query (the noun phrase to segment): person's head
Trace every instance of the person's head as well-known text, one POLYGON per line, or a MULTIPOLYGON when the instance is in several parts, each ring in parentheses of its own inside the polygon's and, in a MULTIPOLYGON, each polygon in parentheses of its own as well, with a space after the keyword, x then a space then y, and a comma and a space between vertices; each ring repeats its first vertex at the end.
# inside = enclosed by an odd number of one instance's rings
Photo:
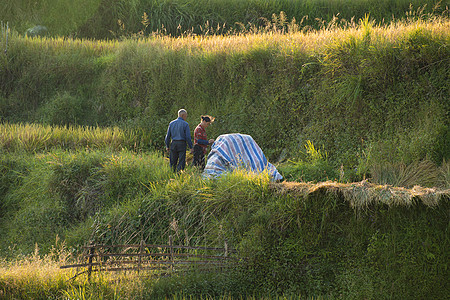
POLYGON ((184 118, 182 119, 185 120, 187 119, 187 111, 184 109, 180 109, 178 112, 178 117, 184 118))
POLYGON ((212 123, 213 123, 215 118, 208 115, 203 115, 205 116, 201 116, 201 122, 202 126, 206 127, 210 125, 212 123))

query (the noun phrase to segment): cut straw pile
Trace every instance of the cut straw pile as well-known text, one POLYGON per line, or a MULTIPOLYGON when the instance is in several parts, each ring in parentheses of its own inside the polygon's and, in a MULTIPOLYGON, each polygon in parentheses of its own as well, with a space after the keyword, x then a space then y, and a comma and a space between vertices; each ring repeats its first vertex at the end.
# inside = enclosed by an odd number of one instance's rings
POLYGON ((450 189, 441 190, 436 188, 427 188, 416 186, 410 189, 402 187, 396 187, 388 185, 379 185, 371 183, 366 180, 360 182, 350 183, 341 183, 330 181, 316 183, 290 182, 272 183, 270 188, 281 194, 287 194, 306 197, 314 193, 320 192, 333 193, 337 195, 341 195, 345 200, 349 202, 352 208, 366 208, 370 205, 380 203, 390 206, 410 206, 419 200, 425 205, 429 207, 437 207, 441 201, 450 199, 450 189))

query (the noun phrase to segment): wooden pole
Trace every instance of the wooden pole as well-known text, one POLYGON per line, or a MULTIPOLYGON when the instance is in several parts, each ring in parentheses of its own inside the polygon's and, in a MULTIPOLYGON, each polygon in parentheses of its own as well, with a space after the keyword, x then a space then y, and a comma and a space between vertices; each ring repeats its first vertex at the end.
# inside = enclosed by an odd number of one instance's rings
POLYGON ((172 235, 169 235, 169 246, 170 256, 171 266, 172 272, 174 268, 174 264, 173 247, 173 242, 172 235))
POLYGON ((142 258, 143 255, 145 250, 144 249, 144 242, 145 241, 141 240, 140 245, 140 249, 139 254, 140 254, 138 258, 138 275, 139 273, 141 268, 142 258))
POLYGON ((225 238, 224 247, 225 251, 224 256, 227 257, 228 255, 228 244, 226 239, 225 238))
POLYGON ((88 279, 89 283, 91 281, 92 267, 92 263, 94 255, 95 247, 94 248, 94 243, 95 242, 91 241, 89 249, 88 264, 88 279))

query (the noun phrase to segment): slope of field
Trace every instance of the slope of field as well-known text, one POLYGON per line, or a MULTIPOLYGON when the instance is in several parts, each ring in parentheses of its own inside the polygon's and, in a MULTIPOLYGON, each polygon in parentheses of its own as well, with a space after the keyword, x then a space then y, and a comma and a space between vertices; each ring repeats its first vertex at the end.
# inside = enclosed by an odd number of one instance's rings
POLYGON ((35 25, 42 25, 48 28, 47 34, 51 36, 73 36, 85 39, 108 39, 135 34, 149 34, 159 32, 176 36, 189 32, 199 34, 239 32, 254 27, 265 27, 268 21, 272 21, 274 15, 279 16, 282 11, 286 17, 281 20, 283 26, 294 20, 303 28, 321 28, 324 24, 328 24, 337 18, 341 20, 359 20, 368 14, 380 24, 387 24, 395 20, 400 20, 412 15, 423 15, 445 12, 449 5, 448 0, 399 0, 395 1, 385 0, 280 0, 133 0, 82 0, 75 2, 67 0, 45 0, 37 2, 27 1, 4 0, 3 8, 0 12, 0 19, 22 34, 35 25))
MULTIPOLYGON (((449 189, 416 187, 408 188, 374 184, 369 181, 353 182, 271 182, 267 174, 256 175, 240 170, 214 180, 203 179, 198 171, 189 167, 182 174, 173 174, 166 159, 157 153, 120 149, 124 133, 117 129, 113 137, 110 129, 53 128, 54 134, 49 134, 49 127, 40 127, 40 131, 47 134, 48 139, 35 139, 35 148, 28 148, 30 141, 23 138, 23 148, 2 145, 0 156, 0 253, 4 260, 0 265, 0 291, 2 296, 15 298, 19 295, 43 299, 63 294, 90 298, 102 295, 106 298, 149 297, 181 295, 199 296, 207 291, 209 296, 257 296, 272 297, 285 295, 313 297, 319 295, 346 298, 445 298, 448 273, 448 221, 449 189), (56 270, 59 264, 71 264, 87 243, 111 244, 137 244, 142 240, 154 244, 165 243, 171 234, 174 243, 218 247, 226 239, 231 247, 237 249, 246 262, 233 272, 213 275, 197 273, 184 277, 173 277, 162 280, 127 277, 117 280, 106 275, 97 277, 95 285, 88 285, 82 275, 75 281, 68 280, 75 273, 56 270), (88 136, 93 137, 81 147, 74 142, 88 136), (37 147, 46 140, 46 147, 37 147)), ((38 126, 17 126, 37 130, 38 126)), ((9 125, 9 129, 20 132, 16 127, 9 125)))
MULTIPOLYGON (((348 24, 348 28, 333 27, 319 31, 283 33, 275 30, 267 33, 227 36, 170 38, 166 37, 119 41, 96 41, 57 39, 31 39, 10 35, 7 53, 0 56, 0 114, 3 122, 36 122, 59 125, 68 124, 114 126, 144 132, 150 139, 149 146, 162 149, 167 124, 181 107, 188 109, 190 127, 195 128, 201 114, 215 115, 217 121, 210 128, 210 136, 233 132, 249 133, 273 161, 283 157, 300 157, 307 141, 326 151, 331 162, 348 170, 359 169, 360 175, 370 171, 374 164, 399 162, 407 164, 427 158, 438 164, 449 157, 449 59, 449 20, 437 16, 433 21, 412 20, 381 27, 366 19, 357 24, 348 24)), ((6 49, 6 40, 3 34, 1 48, 6 49)))
MULTIPOLYGON (((100 243, 137 243, 141 240, 157 243, 172 235, 175 243, 216 246, 225 239, 246 259, 242 267, 229 276, 167 278, 158 282, 142 281, 139 297, 186 295, 200 296, 198 291, 207 290, 209 295, 234 297, 258 295, 263 291, 266 297, 290 295, 312 297, 322 296, 345 299, 377 299, 446 298, 448 294, 449 261, 449 153, 450 21, 444 16, 436 16, 426 20, 414 18, 384 26, 377 25, 368 18, 352 23, 310 31, 273 29, 265 32, 230 36, 201 36, 133 38, 117 41, 98 41, 57 38, 25 38, 16 34, 1 33, 0 69, 0 255, 9 261, 31 256, 37 244, 42 254, 52 254, 54 241, 63 240, 74 255, 90 240, 100 243), (167 126, 181 106, 188 109, 191 129, 197 124, 199 116, 206 113, 218 118, 208 130, 209 138, 231 132, 250 133, 287 179, 309 179, 304 182, 271 183, 267 174, 256 175, 240 170, 216 180, 206 180, 192 167, 179 174, 172 173, 161 151, 167 126)), ((5 261, 0 268, 0 296, 46 298, 66 296, 73 298, 118 298, 108 283, 68 285, 66 275, 55 272, 54 280, 24 280, 13 265, 5 261)))

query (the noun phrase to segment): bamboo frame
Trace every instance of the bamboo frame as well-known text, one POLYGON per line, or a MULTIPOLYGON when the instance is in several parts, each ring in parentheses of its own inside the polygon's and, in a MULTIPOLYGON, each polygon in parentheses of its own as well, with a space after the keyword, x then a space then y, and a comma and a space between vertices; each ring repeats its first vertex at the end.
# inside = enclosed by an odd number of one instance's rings
POLYGON ((171 270, 171 272, 184 270, 188 267, 197 266, 201 266, 210 269, 213 267, 220 267, 222 270, 230 262, 239 260, 237 257, 229 257, 230 253, 237 253, 236 249, 230 249, 226 240, 224 243, 224 248, 208 247, 197 247, 177 245, 173 245, 173 239, 170 235, 168 245, 150 244, 145 244, 143 240, 139 244, 105 245, 92 243, 88 246, 82 246, 89 251, 83 257, 87 258, 87 262, 60 266, 61 269, 74 268, 87 268, 87 270, 81 272, 73 277, 86 273, 88 274, 88 280, 90 281, 92 272, 107 271, 135 271, 139 272, 144 270, 165 271, 171 270), (224 255, 206 255, 190 253, 176 253, 175 250, 193 250, 214 251, 222 253, 224 255), (139 252, 129 253, 101 253, 98 251, 113 248, 124 248, 124 251, 131 250, 136 250, 139 252), (148 248, 159 248, 160 252, 153 251, 148 253, 148 248), (101 260, 106 258, 106 262, 101 260), (124 265, 133 265, 128 267, 124 265))

